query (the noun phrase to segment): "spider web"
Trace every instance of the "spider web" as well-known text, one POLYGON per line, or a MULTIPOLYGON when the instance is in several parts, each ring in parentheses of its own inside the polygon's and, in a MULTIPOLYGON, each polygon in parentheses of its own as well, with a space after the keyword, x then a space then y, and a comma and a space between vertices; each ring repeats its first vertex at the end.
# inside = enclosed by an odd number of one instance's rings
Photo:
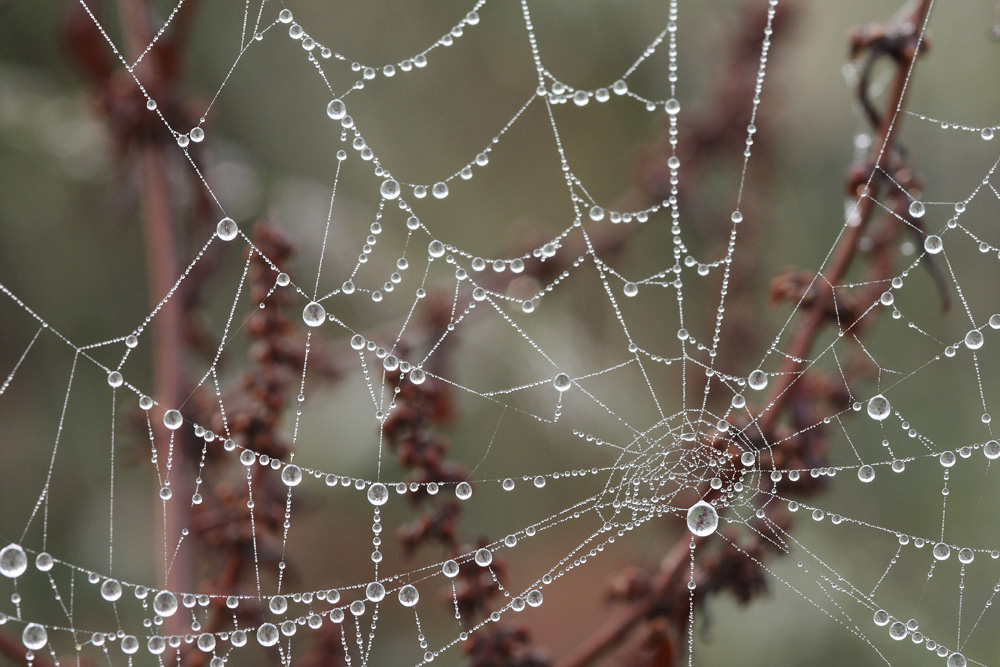
MULTIPOLYGON (((212 224, 198 229, 152 309, 136 310, 146 269, 136 257, 137 236, 98 243, 105 265, 56 274, 47 260, 1 268, 4 378, 0 391, 4 444, 0 620, 38 662, 132 664, 293 664, 322 639, 332 659, 352 664, 457 664, 469 659, 463 648, 503 626, 528 623, 537 643, 562 656, 613 613, 600 599, 607 581, 627 563, 675 559, 688 623, 679 642, 692 665, 730 661, 733 642, 747 646, 747 659, 793 664, 807 651, 838 664, 993 664, 998 647, 992 603, 1000 585, 993 463, 1000 455, 994 432, 997 256, 994 117, 966 123, 948 103, 921 92, 920 59, 902 77, 920 111, 889 110, 892 125, 912 127, 906 150, 886 144, 855 114, 858 188, 841 209, 839 182, 821 184, 834 198, 810 211, 823 222, 770 227, 770 217, 796 219, 803 211, 770 212, 755 191, 771 164, 756 146, 770 115, 809 113, 807 100, 769 107, 778 2, 762 3, 750 85, 737 101, 748 119, 715 182, 701 174, 684 132, 706 109, 694 101, 706 89, 698 58, 726 26, 708 9, 671 1, 622 19, 619 7, 480 2, 468 6, 355 12, 272 4, 203 8, 197 79, 208 91, 189 126, 144 76, 143 63, 192 7, 172 6, 145 48, 127 47, 114 22, 81 5, 134 95, 132 111, 153 116, 189 186, 177 210, 208 202, 212 224), (202 279, 201 355, 175 361, 194 381, 177 397, 156 395, 156 327, 202 279), (701 573, 724 552, 768 583, 775 598, 738 612, 701 573), (254 449, 246 403, 273 390, 285 396, 278 432, 289 444, 283 457, 254 449), (662 128, 658 198, 636 196, 625 177, 628 147, 662 128), (220 588, 227 562, 204 557, 195 540, 229 530, 246 537, 245 578, 220 588), (406 546, 422 511, 456 498, 461 538, 442 537, 443 523, 406 546), (286 143, 290 162, 258 175, 237 139, 242 113, 261 152, 286 143), (260 331, 268 325, 302 344, 281 358, 260 331), (269 388, 249 381, 257 367, 296 368, 269 388), (889 165, 908 150, 927 181, 889 165), (252 222, 267 218, 280 235, 259 234, 252 222), (766 279, 777 307, 761 303, 766 279), (821 333, 801 346, 810 320, 821 333), (838 265, 847 246, 855 264, 838 265), (864 227, 868 208, 882 219, 864 227)), ((68 169, 101 169, 100 146, 78 140, 55 151, 68 169)), ((962 50, 979 27, 946 16, 935 51, 962 50)), ((878 99, 891 88, 893 70, 875 70, 868 89, 878 99)), ((83 244, 55 254, 62 263, 87 247, 74 230, 50 241, 83 244)), ((915 24, 917 50, 939 17, 915 24)), ((7 71, 12 91, 31 86, 7 71)), ((850 88, 863 73, 844 71, 850 88)))

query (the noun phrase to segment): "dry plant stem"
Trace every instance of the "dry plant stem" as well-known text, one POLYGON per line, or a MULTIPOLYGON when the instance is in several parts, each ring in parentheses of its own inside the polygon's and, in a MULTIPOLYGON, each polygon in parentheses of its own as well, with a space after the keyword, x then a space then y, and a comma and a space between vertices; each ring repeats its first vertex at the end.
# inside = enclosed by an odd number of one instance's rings
MULTIPOLYGON (((825 316, 820 309, 807 312, 798 327, 787 350, 787 355, 776 377, 767 410, 757 422, 760 432, 766 435, 772 431, 784 405, 790 394, 789 389, 799 376, 797 359, 806 358, 823 326, 825 316)), ((887 99, 878 138, 873 144, 873 156, 869 163, 874 167, 873 172, 879 172, 884 167, 892 148, 895 135, 899 128, 911 65, 916 56, 916 52, 912 59, 899 61, 896 66, 891 95, 887 99)), ((874 201, 878 194, 870 189, 874 186, 877 192, 877 173, 860 194, 857 209, 858 224, 847 228, 839 239, 828 268, 823 274, 830 285, 837 285, 845 276, 856 253, 859 241, 866 228, 874 209, 874 201)), ((907 22, 916 30, 921 30, 930 12, 931 0, 923 0, 907 22)))
MULTIPOLYGON (((138 149, 141 206, 145 237, 150 303, 157 304, 170 292, 178 273, 177 252, 164 149, 161 144, 143 144, 138 149)), ((184 331, 180 300, 174 298, 163 304, 153 321, 153 364, 155 397, 165 409, 180 407, 184 331)), ((189 550, 176 550, 186 519, 177 503, 164 503, 163 529, 155 560, 160 564, 160 580, 163 586, 185 591, 192 590, 189 550)), ((180 473, 170 475, 173 493, 180 498, 188 497, 185 452, 178 430, 171 449, 171 434, 159 421, 153 419, 153 430, 156 440, 157 459, 162 467, 171 460, 171 469, 180 473)), ((145 0, 122 0, 119 5, 129 57, 134 58, 145 48, 150 34, 145 0)), ((157 70, 157 53, 151 53, 144 61, 148 81, 163 81, 157 70)), ((184 634, 180 618, 172 617, 166 620, 164 630, 168 634, 184 634)))
MULTIPOLYGON (((598 629, 586 640, 557 663, 559 667, 585 667, 621 642, 628 633, 652 614, 663 595, 669 590, 676 578, 684 573, 689 563, 689 541, 681 538, 663 561, 649 593, 628 606, 623 612, 598 629)), ((891 150, 899 122, 912 63, 912 58, 898 61, 891 93, 887 99, 878 141, 874 143, 872 164, 876 172, 883 167, 891 150)), ((823 274, 830 283, 835 285, 843 279, 857 251, 859 240, 874 210, 875 193, 870 182, 861 194, 858 205, 858 225, 847 228, 838 241, 828 268, 823 274)), ((791 393, 789 389, 799 376, 798 363, 787 357, 771 391, 768 409, 756 423, 765 436, 773 431, 791 393)), ((821 309, 813 309, 806 312, 798 324, 787 352, 792 358, 806 358, 823 326, 825 316, 821 309)), ((923 0, 908 20, 915 31, 923 28, 930 9, 931 0, 923 0)))

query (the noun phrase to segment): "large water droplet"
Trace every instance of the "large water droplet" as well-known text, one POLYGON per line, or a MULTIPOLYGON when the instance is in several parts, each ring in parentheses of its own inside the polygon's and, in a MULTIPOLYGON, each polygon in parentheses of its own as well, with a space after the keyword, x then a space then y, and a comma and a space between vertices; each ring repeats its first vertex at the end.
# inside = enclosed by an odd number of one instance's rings
POLYGON ((297 466, 291 464, 284 467, 281 474, 281 479, 284 484, 290 487, 298 485, 302 480, 303 476, 301 469, 297 466))
POLYGON ((867 411, 869 416, 874 419, 880 421, 886 419, 891 412, 891 407, 889 401, 883 395, 879 394, 874 397, 868 402, 867 411))
POLYGON ((26 648, 33 651, 43 648, 47 642, 47 631, 42 625, 35 623, 28 623, 25 627, 22 633, 22 642, 26 648))
POLYGON ((118 600, 122 594, 122 589, 120 584, 118 581, 111 579, 107 579, 102 584, 100 590, 101 596, 107 601, 112 602, 118 600))
POLYGON ((470 498, 472 494, 472 489, 471 485, 467 482, 461 482, 456 486, 455 490, 455 494, 458 499, 462 500, 466 500, 470 498))
POLYGON ((0 550, 0 574, 9 578, 17 578, 27 570, 28 560, 24 551, 18 544, 11 544, 0 550))
POLYGON ((493 559, 492 553, 489 549, 481 548, 475 553, 475 561, 480 567, 485 567, 491 564, 493 559))
POLYGON ((238 236, 239 230, 237 223, 229 217, 224 217, 217 225, 216 233, 219 238, 224 241, 230 241, 234 239, 238 236))
POLYGON ((177 430, 183 425, 183 418, 180 412, 176 409, 166 410, 163 418, 163 422, 165 427, 171 430, 177 430))
POLYGON ((761 390, 766 387, 768 380, 768 376, 762 371, 758 369, 750 373, 748 377, 748 383, 750 387, 755 390, 761 390))
POLYGON ((938 235, 930 235, 925 239, 924 246, 925 251, 930 254, 937 254, 941 252, 943 248, 943 241, 938 235))
POLYGON ((875 477, 875 472, 873 467, 869 465, 864 465, 859 468, 858 473, 858 477, 860 481, 865 483, 869 483, 873 481, 875 477))
POLYGON ((926 211, 925 205, 919 200, 914 200, 909 206, 909 211, 910 215, 914 218, 919 218, 923 217, 926 211))
POLYGON ((339 99, 335 99, 328 104, 327 109, 327 113, 330 118, 336 120, 342 120, 346 114, 346 106, 344 102, 339 99))
POLYGON ((376 482, 370 486, 367 492, 367 496, 369 501, 372 505, 379 506, 383 505, 387 502, 389 495, 387 487, 384 484, 376 482))
POLYGON ((366 588, 365 594, 367 599, 372 602, 380 602, 385 596, 385 589, 382 583, 376 582, 371 582, 366 588))
POLYGON ((388 200, 392 200, 398 198, 400 194, 400 187, 398 182, 393 179, 387 179, 381 184, 380 191, 382 197, 388 200))
POLYGON ((326 320, 326 313, 324 307, 320 304, 314 301, 307 304, 303 311, 303 320, 309 327, 318 327, 326 320))
POLYGON ((699 501, 688 510, 687 517, 687 526, 692 533, 697 536, 706 536, 712 534, 718 528, 718 514, 714 507, 704 501, 699 501))
POLYGON ((459 572, 459 564, 454 560, 448 560, 443 564, 442 569, 443 574, 450 578, 456 577, 459 572))
POLYGON ((161 591, 154 596, 153 605, 153 609, 156 614, 165 618, 173 615, 178 610, 178 602, 176 596, 172 593, 168 591, 161 591))
POLYGON ((406 607, 412 607, 416 605, 419 599, 419 591, 413 586, 408 584, 404 586, 399 590, 398 597, 400 603, 406 607))
POLYGON ((277 627, 271 623, 264 623, 258 628, 257 635, 258 642, 261 646, 268 647, 275 645, 280 639, 280 634, 277 627))
POLYGON ((570 377, 565 373, 558 373, 553 380, 553 386, 560 392, 566 392, 572 385, 570 377))

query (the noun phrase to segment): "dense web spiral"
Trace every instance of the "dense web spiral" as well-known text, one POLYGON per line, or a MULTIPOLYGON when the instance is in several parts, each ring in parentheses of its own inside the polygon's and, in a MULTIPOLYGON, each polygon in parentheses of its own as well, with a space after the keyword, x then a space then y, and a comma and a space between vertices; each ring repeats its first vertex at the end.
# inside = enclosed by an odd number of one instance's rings
MULTIPOLYGON (((769 108, 779 0, 757 2, 751 83, 736 101, 746 119, 719 183, 699 179, 704 192, 684 190, 698 159, 686 146, 685 131, 707 111, 694 97, 704 87, 683 43, 711 39, 716 17, 692 3, 654 3, 632 24, 606 78, 562 71, 558 31, 600 15, 522 3, 481 0, 453 11, 439 32, 390 20, 364 59, 336 41, 362 48, 338 23, 338 9, 248 2, 242 7, 213 8, 212 51, 198 57, 222 65, 200 73, 211 93, 181 127, 175 101, 159 97, 143 63, 194 9, 180 1, 141 49, 119 35, 117 24, 85 0, 80 3, 92 31, 131 92, 129 112, 153 118, 176 166, 194 184, 186 196, 212 208, 177 271, 146 313, 123 312, 115 323, 82 323, 58 314, 89 277, 68 276, 52 303, 24 296, 21 281, 0 266, 3 449, 0 627, 41 664, 295 664, 322 636, 329 659, 349 664, 463 664, 467 647, 496 628, 526 622, 539 645, 565 632, 571 645, 582 639, 568 617, 587 599, 599 610, 600 592, 630 556, 672 563, 684 583, 682 616, 689 619, 678 642, 689 664, 721 664, 729 623, 748 642, 760 621, 724 606, 718 620, 705 601, 724 587, 703 575, 705 563, 736 553, 734 567, 754 572, 773 589, 774 629, 750 655, 792 665, 801 621, 792 614, 818 617, 842 664, 995 665, 998 650, 994 598, 1000 592, 1000 540, 994 507, 999 192, 992 182, 999 162, 992 142, 996 117, 977 124, 947 116, 923 98, 909 112, 900 103, 866 126, 864 109, 853 146, 862 167, 844 207, 825 211, 814 232, 790 232, 792 250, 761 240, 769 218, 752 190, 769 165, 756 149, 769 108), (215 120, 229 105, 274 105, 281 115, 253 131, 293 150, 309 187, 273 187, 254 201, 215 120), (195 379, 183 394, 159 396, 153 374, 157 329, 196 281, 207 280, 200 356, 173 362, 195 379), (656 199, 622 195, 604 182, 584 147, 594 134, 620 154, 638 136, 663 130, 656 199), (283 456, 256 450, 245 398, 275 390, 245 380, 252 366, 294 368, 294 376, 276 372, 283 456), (969 162, 953 177, 923 182, 909 170, 909 150, 887 140, 899 126, 914 126, 916 139, 943 145, 969 162), (196 536, 239 533, 247 578, 223 588, 225 563, 193 563, 196 536), (455 498, 464 538, 411 536, 419 508, 455 498), (741 262, 761 257, 774 302, 767 307, 743 292, 741 262), (380 126, 388 100, 400 124, 416 116, 440 148, 380 126), (485 95, 503 106, 471 130, 454 109, 485 95), (412 88, 454 81, 479 86, 419 97, 440 108, 409 108, 412 88), (446 431, 457 468, 420 448, 446 431), (263 348, 265 321, 302 348, 263 348), (257 232, 253 222, 272 216, 296 243, 257 232), (472 44, 505 44, 490 71, 472 44), (64 523, 83 524, 82 538, 60 534, 64 523), (795 248, 796 233, 823 251, 795 248)), ((901 10, 909 54, 871 74, 849 66, 845 91, 860 83, 877 98, 892 88, 894 71, 904 88, 921 86, 922 50, 937 19, 926 1, 901 10)), ((108 258, 123 294, 145 279, 145 268, 114 254, 108 258)))

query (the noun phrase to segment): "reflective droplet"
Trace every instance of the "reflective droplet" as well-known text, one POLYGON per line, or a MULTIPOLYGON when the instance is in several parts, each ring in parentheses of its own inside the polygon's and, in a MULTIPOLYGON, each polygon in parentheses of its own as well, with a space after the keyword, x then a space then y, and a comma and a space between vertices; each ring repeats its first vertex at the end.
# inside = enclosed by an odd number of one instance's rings
POLYGON ((165 427, 171 430, 177 430, 183 425, 183 418, 180 412, 176 409, 166 410, 163 418, 163 422, 165 427))
POLYGON ((984 343, 984 337, 981 331, 975 329, 968 332, 965 337, 964 342, 967 348, 971 350, 976 350, 982 347, 984 343))
POLYGON ((489 549, 481 548, 476 553, 474 557, 476 564, 482 567, 488 566, 492 563, 493 557, 492 553, 489 549))
POLYGON ((527 594, 525 599, 528 605, 532 607, 537 607, 541 605, 543 601, 543 596, 540 590, 534 589, 527 594))
POLYGON ((399 602, 406 607, 412 607, 416 605, 419 599, 419 592, 414 586, 407 584, 400 589, 398 595, 399 602))
POLYGON ((861 482, 868 483, 874 480, 875 476, 875 472, 873 467, 869 465, 864 465, 859 468, 858 473, 858 477, 861 482))
POLYGON ((625 296, 630 297, 635 297, 638 293, 638 286, 633 282, 626 282, 623 289, 625 296))
POLYGON ((449 190, 447 184, 443 182, 438 182, 433 185, 431 191, 433 196, 438 199, 443 199, 447 197, 449 193, 449 190))
POLYGON ((938 235, 929 235, 924 242, 924 248, 927 253, 932 254, 937 254, 941 252, 943 248, 943 241, 938 235))
POLYGON ((12 543, 0 550, 0 574, 9 578, 16 578, 20 576, 27 570, 28 565, 28 561, 25 551, 18 545, 12 543))
POLYGON ((297 486, 302 481, 303 475, 301 470, 298 466, 290 464, 284 467, 281 474, 281 479, 284 484, 290 487, 297 486))
POLYGON ((426 374, 421 368, 415 368, 410 372, 409 376, 411 383, 415 385, 419 385, 423 384, 426 379, 426 374))
POLYGON ((360 600, 355 600, 357 601, 352 602, 349 608, 350 612, 355 616, 360 616, 364 614, 365 610, 365 606, 364 602, 360 600))
POLYGON ((467 482, 461 482, 456 486, 455 490, 455 494, 458 499, 462 500, 466 500, 470 498, 472 494, 472 489, 471 485, 467 482))
POLYGON ((909 212, 911 217, 915 218, 919 218, 923 217, 926 211, 925 206, 921 201, 915 199, 909 206, 909 212))
POLYGON ((970 563, 974 560, 975 554, 971 549, 967 548, 963 548, 959 550, 958 559, 962 564, 966 564, 970 563))
POLYGON ((387 179, 381 184, 380 191, 382 197, 388 200, 392 200, 398 198, 400 194, 400 185, 395 179, 387 179))
POLYGON ((678 100, 671 98, 666 101, 665 106, 666 113, 673 116, 679 113, 680 109, 680 104, 678 100))
POLYGON ((989 440, 984 446, 984 453, 987 458, 993 460, 1000 458, 1000 443, 996 440, 989 440))
POLYGON ((52 571, 54 564, 54 559, 48 552, 41 552, 36 556, 35 563, 36 568, 40 571, 45 572, 52 571))
POLYGON ((875 612, 873 619, 875 624, 881 627, 883 627, 888 624, 890 620, 890 616, 888 612, 884 610, 880 609, 875 612))
POLYGON ((752 390, 761 390, 765 388, 768 382, 768 376, 762 371, 758 369, 750 373, 748 377, 748 384, 752 390))
POLYGON ((238 236, 239 230, 237 223, 229 217, 224 217, 217 225, 216 233, 219 238, 224 241, 230 241, 234 239, 238 236))
POLYGON ((383 505, 387 502, 389 495, 387 487, 383 483, 375 482, 368 488, 367 495, 369 501, 372 505, 379 506, 383 505))
POLYGON ((891 638, 898 641, 904 639, 907 635, 907 631, 906 627, 902 622, 896 621, 891 624, 889 628, 889 633, 891 638))
POLYGON ((442 567, 442 571, 445 576, 450 578, 454 578, 459 572, 459 564, 454 560, 449 560, 444 563, 442 567))
POLYGON ((749 467, 754 465, 756 458, 753 452, 747 451, 741 455, 741 462, 744 466, 749 467))
POLYGON ((605 212, 603 208, 595 205, 589 210, 589 216, 594 222, 602 220, 605 216, 605 212))
POLYGON ((153 609, 156 614, 164 618, 172 616, 178 610, 178 601, 175 595, 168 591, 160 591, 155 596, 153 602, 153 609))
POLYGON ((385 590, 384 585, 378 582, 372 582, 367 585, 365 593, 367 599, 372 602, 380 602, 385 596, 385 590))
POLYGON ((557 391, 564 392, 571 388, 572 384, 570 377, 565 373, 558 373, 553 380, 553 385, 557 391))
POLYGON ((434 240, 429 244, 428 249, 428 253, 431 257, 435 258, 439 258, 443 256, 445 252, 445 247, 443 243, 438 240, 434 240))
POLYGON ((314 301, 309 303, 303 310, 303 320, 309 327, 318 327, 326 320, 326 313, 324 307, 320 304, 314 301))
POLYGON ((704 501, 699 501, 688 510, 687 517, 687 526, 692 533, 697 536, 706 536, 712 534, 718 528, 718 514, 714 507, 704 501))
POLYGON ((120 584, 118 581, 111 579, 107 579, 102 584, 100 588, 101 596, 107 601, 112 602, 118 600, 122 595, 122 589, 120 584))
POLYGON ((951 467, 955 464, 957 459, 955 454, 951 451, 947 451, 940 454, 939 461, 941 465, 947 468, 951 467))
MULTIPOLYGON (((511 478, 505 478, 502 483, 502 488, 506 491, 512 491, 515 487, 515 481, 511 478)), ((1000 443, 998 443, 998 452, 1000 452, 1000 443)))
POLYGON ((22 642, 27 649, 32 650, 38 650, 44 647, 47 642, 47 632, 45 628, 39 624, 35 623, 28 623, 25 627, 22 633, 22 642))
POLYGON ((335 99, 328 104, 327 109, 327 114, 331 119, 338 120, 343 119, 346 114, 346 106, 344 102, 339 99, 335 99))
POLYGON ((202 652, 209 653, 215 649, 216 643, 216 639, 214 635, 210 633, 201 633, 197 640, 197 646, 202 652))
POLYGON ((932 553, 935 559, 940 560, 945 560, 949 558, 951 550, 949 546, 943 543, 937 543, 932 549, 932 553))
POLYGON ((264 623, 258 628, 257 635, 257 640, 261 646, 268 647, 275 645, 280 639, 280 634, 277 627, 271 623, 264 623))
POLYGON ((874 397, 868 402, 867 411, 869 416, 874 419, 880 421, 885 419, 891 414, 891 407, 889 402, 883 395, 879 394, 874 397))
POLYGON ((961 653, 955 652, 949 655, 946 662, 946 667, 967 667, 968 662, 966 658, 961 653))
POLYGON ((149 638, 147 645, 147 651, 153 655, 159 655, 165 652, 167 645, 166 640, 160 636, 154 636, 149 638))

